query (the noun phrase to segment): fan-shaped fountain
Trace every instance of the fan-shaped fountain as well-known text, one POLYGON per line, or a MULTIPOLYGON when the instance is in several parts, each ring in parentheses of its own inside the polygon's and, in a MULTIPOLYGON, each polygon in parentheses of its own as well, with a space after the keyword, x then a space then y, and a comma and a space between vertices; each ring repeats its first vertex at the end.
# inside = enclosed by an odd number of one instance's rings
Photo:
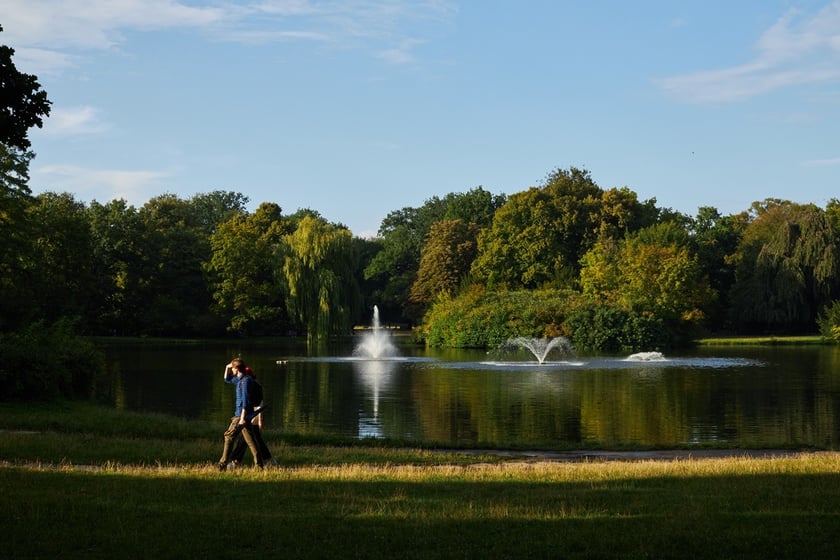
POLYGON ((371 329, 362 335, 362 340, 353 351, 353 355, 356 357, 375 360, 392 357, 397 355, 397 351, 395 345, 391 342, 391 337, 385 329, 381 327, 378 307, 374 305, 371 329))
POLYGON ((572 350, 571 342, 564 336, 549 339, 545 338, 517 337, 509 339, 503 346, 503 348, 513 348, 517 347, 524 348, 530 351, 537 360, 539 364, 543 364, 547 358, 550 352, 556 349, 566 354, 570 354, 572 350))

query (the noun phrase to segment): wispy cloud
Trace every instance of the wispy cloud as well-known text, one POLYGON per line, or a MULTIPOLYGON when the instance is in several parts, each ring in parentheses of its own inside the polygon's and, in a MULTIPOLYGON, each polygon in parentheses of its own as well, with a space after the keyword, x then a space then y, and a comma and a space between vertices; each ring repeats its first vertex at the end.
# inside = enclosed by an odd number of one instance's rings
POLYGON ((675 98, 691 102, 726 102, 737 101, 791 86, 834 82, 840 80, 840 0, 834 0, 816 14, 806 17, 794 10, 788 12, 775 24, 761 35, 755 45, 756 55, 751 61, 733 67, 697 72, 665 78, 656 82, 667 93, 675 98))
POLYGON ((165 190, 163 182, 171 174, 162 171, 94 169, 71 165, 49 165, 34 168, 30 174, 30 183, 36 191, 71 191, 83 200, 93 200, 108 201, 116 199, 124 199, 131 204, 144 204, 148 199, 148 192, 160 192, 165 190))
POLYGON ((317 41, 339 45, 346 48, 364 47, 392 62, 406 62, 412 59, 405 46, 412 42, 416 23, 449 21, 457 11, 453 4, 444 0, 393 0, 372 2, 368 0, 257 0, 241 3, 229 2, 166 0, 0 0, 0 11, 3 15, 3 42, 18 49, 17 59, 26 62, 25 71, 55 72, 79 63, 79 58, 95 52, 120 47, 130 32, 169 29, 190 29, 203 32, 216 39, 248 44, 287 41, 317 41))
POLYGON ((43 129, 44 134, 52 136, 67 136, 98 133, 107 130, 107 125, 100 119, 99 112, 96 108, 89 106, 82 106, 78 107, 56 107, 52 108, 50 115, 45 121, 43 129))
POLYGON ((833 157, 835 158, 818 159, 808 160, 803 162, 803 165, 807 167, 827 167, 840 166, 840 157, 833 157))

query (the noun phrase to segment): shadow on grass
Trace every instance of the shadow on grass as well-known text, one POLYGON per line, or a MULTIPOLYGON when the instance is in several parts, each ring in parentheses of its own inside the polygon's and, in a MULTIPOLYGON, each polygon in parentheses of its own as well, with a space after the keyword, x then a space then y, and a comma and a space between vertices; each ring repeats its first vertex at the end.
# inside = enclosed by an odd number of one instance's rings
POLYGON ((5 508, 4 549, 14 558, 241 558, 256 555, 271 558, 599 558, 829 558, 836 553, 836 532, 840 518, 840 474, 764 474, 735 476, 623 478, 569 482, 506 480, 483 481, 451 476, 421 482, 294 479, 281 470, 260 474, 204 473, 137 474, 0 467, 0 488, 5 508))

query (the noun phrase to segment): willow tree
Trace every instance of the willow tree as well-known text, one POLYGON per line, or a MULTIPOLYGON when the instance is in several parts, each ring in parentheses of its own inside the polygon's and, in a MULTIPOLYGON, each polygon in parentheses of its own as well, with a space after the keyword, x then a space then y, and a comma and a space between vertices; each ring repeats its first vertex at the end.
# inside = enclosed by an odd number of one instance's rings
POLYGON ((739 247, 732 260, 736 266, 736 280, 732 294, 732 320, 743 329, 767 331, 807 331, 816 329, 816 318, 819 310, 838 296, 838 263, 840 248, 830 214, 812 204, 804 205, 782 200, 769 199, 761 203, 755 203, 752 208, 753 219, 744 231, 739 247))
POLYGON ((283 270, 289 289, 289 307, 292 314, 306 327, 309 344, 322 342, 332 335, 350 330, 352 313, 360 298, 358 284, 355 276, 356 262, 355 245, 350 231, 344 227, 331 224, 316 216, 305 216, 294 231, 285 238, 287 249, 283 270))

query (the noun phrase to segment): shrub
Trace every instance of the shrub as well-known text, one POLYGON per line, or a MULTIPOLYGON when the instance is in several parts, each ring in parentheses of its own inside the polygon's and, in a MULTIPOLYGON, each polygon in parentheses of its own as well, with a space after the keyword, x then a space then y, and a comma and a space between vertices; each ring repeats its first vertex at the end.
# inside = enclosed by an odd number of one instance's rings
POLYGON ((58 397, 75 398, 88 398, 94 396, 96 376, 104 370, 104 358, 92 343, 80 337, 75 333, 73 320, 62 319, 51 325, 36 322, 18 331, 0 335, 0 354, 3 358, 0 362, 0 400, 50 400, 58 397))
POLYGON ((571 339, 576 349, 583 351, 612 353, 619 352, 629 352, 659 349, 670 346, 671 340, 668 330, 661 320, 617 308, 591 303, 572 312, 566 322, 571 334, 571 339))
POLYGON ((444 297, 435 302, 426 314, 419 335, 430 347, 454 347, 497 348, 511 338, 519 336, 540 337, 551 337, 565 335, 564 318, 567 311, 577 305, 578 295, 571 291, 553 290, 494 292, 477 286, 469 288, 464 294, 454 298, 444 297))
POLYGON ((821 335, 827 339, 832 340, 836 342, 840 342, 840 300, 835 300, 829 305, 825 306, 819 314, 817 320, 821 335))

